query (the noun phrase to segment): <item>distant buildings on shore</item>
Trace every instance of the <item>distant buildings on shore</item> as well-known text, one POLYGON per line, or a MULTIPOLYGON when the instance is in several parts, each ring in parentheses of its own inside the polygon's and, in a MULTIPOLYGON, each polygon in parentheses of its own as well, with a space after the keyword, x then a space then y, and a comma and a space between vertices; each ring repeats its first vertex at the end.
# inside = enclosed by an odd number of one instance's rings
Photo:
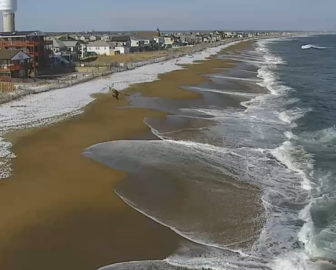
POLYGON ((261 36, 267 36, 273 34, 269 32, 226 32, 222 31, 204 32, 160 32, 159 30, 155 32, 129 33, 114 33, 104 32, 98 33, 94 32, 86 33, 43 33, 38 31, 22 32, 4 32, 0 33, 0 71, 0 81, 11 81, 12 78, 25 78, 34 77, 44 74, 62 72, 73 67, 76 62, 93 60, 100 56, 112 56, 120 54, 125 54, 149 51, 155 51, 188 46, 192 46, 204 43, 213 43, 222 41, 228 39, 236 39, 251 38, 261 36), (20 51, 24 54, 17 54, 15 58, 10 58, 13 52, 7 52, 12 50, 16 52, 20 51), (18 59, 19 55, 24 56, 23 59, 18 59))
POLYGON ((225 39, 242 38, 250 38, 272 34, 268 32, 225 32, 221 31, 207 32, 169 32, 163 33, 159 31, 157 32, 129 33, 98 33, 93 32, 87 33, 68 33, 63 35, 61 34, 50 33, 47 39, 53 41, 53 53, 67 57, 71 56, 71 59, 75 61, 86 56, 99 55, 103 55, 112 56, 118 54, 123 54, 147 51, 161 50, 170 48, 174 48, 186 46, 191 46, 203 43, 212 43, 221 41, 225 39), (70 47, 65 44, 61 44, 70 39, 74 44, 76 41, 75 51, 73 46, 70 47))
POLYGON ((0 82, 11 82, 13 78, 30 78, 45 74, 55 74, 68 71, 72 71, 76 62, 94 60, 100 56, 112 56, 120 54, 126 54, 147 51, 154 51, 187 46, 193 46, 198 44, 218 42, 225 39, 231 39, 235 38, 239 39, 272 34, 265 32, 225 32, 221 31, 205 32, 161 32, 158 28, 156 32, 130 33, 92 32, 86 33, 50 33, 48 34, 37 31, 15 31, 15 13, 17 10, 17 0, 2 0, 0 10, 3 16, 3 32, 0 32, 0 82))

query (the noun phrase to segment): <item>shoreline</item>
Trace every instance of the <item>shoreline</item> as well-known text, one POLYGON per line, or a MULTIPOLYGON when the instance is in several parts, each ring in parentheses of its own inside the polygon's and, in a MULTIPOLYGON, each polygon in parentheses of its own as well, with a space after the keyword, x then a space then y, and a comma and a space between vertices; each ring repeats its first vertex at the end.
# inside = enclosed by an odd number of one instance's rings
MULTIPOLYGON (((109 94, 98 95, 95 101, 88 105, 83 113, 52 125, 33 129, 22 134, 17 134, 12 150, 17 156, 14 160, 14 174, 7 180, 0 183, 0 207, 4 221, 0 225, 0 233, 2 241, 0 245, 0 264, 6 269, 92 269, 115 262, 151 259, 163 259, 179 247, 179 242, 184 240, 171 231, 151 221, 124 204, 113 192, 113 186, 124 179, 125 173, 110 169, 81 156, 81 152, 86 148, 100 142, 125 139, 148 132, 149 128, 143 122, 144 117, 164 117, 165 113, 150 109, 136 108, 126 108, 129 95, 139 92, 146 96, 158 96, 171 99, 196 99, 200 96, 194 92, 183 90, 169 83, 183 74, 183 81, 191 85, 195 85, 203 81, 204 77, 193 75, 187 68, 160 75, 160 80, 131 86, 129 90, 121 93, 121 98, 118 102, 109 94), (164 86, 159 92, 158 85, 164 86)), ((209 73, 226 61, 206 60, 199 65, 196 63, 191 65, 196 73, 203 72, 209 73)))
MULTIPOLYGON (((6 138, 8 133, 14 131, 34 128, 46 125, 50 125, 81 113, 83 107, 95 100, 94 95, 101 93, 107 93, 109 84, 113 83, 115 89, 119 91, 126 89, 133 84, 153 81, 157 80, 159 75, 175 70, 182 69, 184 64, 190 64, 198 61, 203 60, 212 55, 218 53, 221 49, 241 41, 237 41, 231 42, 225 41, 225 45, 209 48, 200 51, 192 55, 192 57, 184 56, 174 59, 152 64, 148 64, 131 70, 114 73, 109 76, 102 77, 91 80, 85 83, 80 83, 73 86, 39 93, 25 95, 21 97, 2 104, 0 106, 0 180, 8 177, 11 172, 11 161, 15 157, 11 150, 11 145, 6 138)), ((275 38, 273 36, 259 39, 275 38)), ((284 37, 280 35, 276 35, 277 38, 284 37)))
POLYGON ((11 172, 11 160, 16 157, 12 154, 11 145, 6 138, 8 133, 12 133, 16 131, 50 125, 67 119, 82 113, 83 108, 95 100, 95 95, 108 92, 108 85, 113 84, 115 89, 119 91, 125 90, 135 84, 157 81, 159 76, 168 72, 183 69, 183 65, 192 63, 203 60, 212 55, 217 53, 222 49, 235 43, 235 42, 217 47, 209 48, 195 54, 191 57, 181 57, 177 59, 169 60, 161 63, 157 63, 143 66, 133 70, 112 74, 111 76, 94 80, 81 84, 67 88, 58 89, 53 91, 41 93, 34 95, 28 95, 22 98, 0 105, 0 179, 7 178, 11 172))

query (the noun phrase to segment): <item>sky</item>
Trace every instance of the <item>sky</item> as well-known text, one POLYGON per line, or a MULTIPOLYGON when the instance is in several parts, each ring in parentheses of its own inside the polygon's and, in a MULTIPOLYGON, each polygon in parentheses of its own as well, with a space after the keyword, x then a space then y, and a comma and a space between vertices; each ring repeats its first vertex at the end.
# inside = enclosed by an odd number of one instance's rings
POLYGON ((18 11, 16 15, 17 30, 66 31, 117 31, 140 30, 154 30, 158 27, 162 30, 297 30, 336 31, 336 0, 80 0, 18 0, 18 11))

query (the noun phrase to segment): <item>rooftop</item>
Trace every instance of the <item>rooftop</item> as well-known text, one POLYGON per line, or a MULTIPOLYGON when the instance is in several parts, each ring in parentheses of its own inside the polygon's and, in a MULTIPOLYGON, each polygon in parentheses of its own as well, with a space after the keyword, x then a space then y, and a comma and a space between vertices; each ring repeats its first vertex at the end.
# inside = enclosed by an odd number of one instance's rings
POLYGON ((110 47, 110 43, 107 42, 102 40, 97 40, 99 41, 90 42, 88 45, 88 46, 93 47, 110 47))
POLYGON ((36 36, 44 36, 45 34, 39 31, 17 31, 13 32, 0 32, 0 37, 19 37, 36 36))
POLYGON ((112 41, 121 42, 126 42, 130 40, 130 36, 122 35, 124 36, 112 36, 112 41))

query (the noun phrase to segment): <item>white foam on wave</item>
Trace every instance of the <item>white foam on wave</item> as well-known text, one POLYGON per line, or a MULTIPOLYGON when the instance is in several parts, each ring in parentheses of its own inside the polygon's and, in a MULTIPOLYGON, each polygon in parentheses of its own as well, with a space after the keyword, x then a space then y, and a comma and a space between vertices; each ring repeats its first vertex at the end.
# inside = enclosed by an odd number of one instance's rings
POLYGON ((262 261, 258 258, 253 258, 252 256, 233 251, 229 252, 221 253, 217 251, 212 250, 202 254, 202 253, 198 256, 192 256, 184 257, 186 256, 173 255, 164 260, 166 262, 170 265, 174 266, 178 269, 189 269, 194 270, 198 269, 201 270, 205 269, 218 270, 235 270, 239 269, 243 270, 248 269, 265 269, 265 266, 262 261))
POLYGON ((303 45, 300 47, 304 50, 311 49, 327 49, 327 47, 319 46, 311 44, 306 44, 308 45, 303 45))
POLYGON ((238 109, 225 110, 211 109, 207 109, 195 108, 193 109, 184 110, 186 111, 196 112, 199 113, 204 114, 208 116, 210 116, 216 119, 220 119, 228 117, 232 117, 234 116, 230 114, 238 113, 241 111, 238 109))
MULTIPOLYGON (((272 70, 275 65, 284 64, 285 62, 281 58, 271 54, 266 46, 267 42, 272 42, 272 40, 259 41, 259 49, 264 55, 267 65, 262 66, 258 71, 258 77, 263 79, 263 82, 260 84, 270 91, 272 95, 278 96, 279 95, 285 95, 289 92, 294 90, 289 87, 280 83, 278 78, 272 70)), ((308 164, 307 166, 310 170, 313 167, 312 158, 309 154, 305 152, 303 148, 295 149, 294 148, 290 141, 286 141, 278 148, 273 150, 272 152, 274 156, 289 168, 300 173, 303 178, 303 188, 309 190, 311 189, 310 183, 301 167, 301 164, 308 164)), ((292 128, 296 126, 295 122, 311 110, 309 109, 293 108, 295 109, 286 110, 279 113, 279 119, 284 122, 291 125, 292 128)), ((284 136, 293 136, 293 132, 286 131, 284 136)), ((287 102, 288 103, 296 102, 296 100, 287 102)))
POLYGON ((262 40, 258 41, 258 46, 256 50, 258 52, 263 56, 266 64, 270 66, 273 66, 286 64, 286 63, 282 58, 270 53, 268 48, 267 47, 268 44, 274 42, 272 41, 277 41, 280 39, 268 39, 266 40, 262 40))
MULTIPOLYGON (((285 135, 288 140, 284 142, 281 146, 271 151, 272 155, 275 157, 288 168, 300 175, 302 180, 301 185, 302 189, 308 191, 308 200, 305 207, 299 212, 298 217, 305 222, 301 228, 297 235, 298 240, 304 244, 304 248, 290 251, 276 257, 270 265, 271 268, 277 270, 294 270, 298 269, 302 270, 317 269, 311 261, 309 255, 311 252, 311 240, 314 234, 314 227, 310 211, 313 201, 311 193, 312 187, 312 183, 311 178, 314 172, 314 157, 305 150, 304 147, 294 143, 291 141, 299 138, 290 131, 286 131, 285 135)), ((280 96, 294 90, 278 83, 278 79, 271 70, 272 70, 272 64, 269 70, 267 66, 260 70, 259 76, 264 78, 264 86, 270 90, 272 94, 280 96)), ((308 109, 294 108, 295 109, 286 110, 279 113, 279 119, 285 123, 289 124, 291 128, 297 127, 296 121, 312 110, 308 109)), ((285 64, 279 59, 274 58, 272 57, 268 57, 268 61, 275 61, 279 64, 285 64)), ((266 46, 261 46, 261 49, 267 56, 269 52, 266 46)), ((286 101, 287 105, 293 104, 297 101, 295 100, 286 101)))
POLYGON ((200 91, 209 92, 211 92, 226 95, 240 96, 247 97, 251 97, 249 98, 255 97, 261 95, 257 93, 252 93, 236 91, 230 91, 224 90, 212 89, 200 87, 188 87, 188 89, 200 91))
MULTIPOLYGON (((4 136, 8 131, 47 125, 62 120, 82 112, 82 108, 94 100, 93 94, 98 93, 104 93, 108 91, 108 86, 113 84, 114 88, 121 91, 133 84, 155 81, 160 74, 182 69, 182 64, 190 64, 196 61, 205 59, 238 42, 233 42, 213 48, 206 49, 200 52, 195 53, 192 57, 184 56, 177 59, 173 59, 159 63, 150 64, 131 70, 115 73, 108 77, 95 80, 65 88, 50 91, 28 96, 0 105, 0 138, 4 136)), ((5 142, 1 138, 0 145, 0 155, 5 157, 0 158, 0 179, 8 177, 11 172, 9 168, 10 160, 13 156, 9 157, 8 153, 11 152, 11 145, 5 142), (6 164, 6 166, 1 166, 1 164, 6 164)))
MULTIPOLYGON (((335 262, 336 246, 335 219, 333 215, 333 208, 336 203, 335 180, 335 174, 330 170, 317 169, 313 174, 314 182, 314 191, 312 201, 301 214, 303 219, 308 221, 304 226, 300 235, 300 239, 305 245, 306 253, 312 258, 318 259, 321 258, 335 262), (311 215, 311 209, 315 209, 312 212, 319 213, 328 213, 328 221, 326 226, 322 228, 317 225, 318 229, 315 228, 311 215)), ((324 155, 329 158, 333 158, 336 148, 336 130, 335 125, 331 127, 315 131, 303 132, 300 135, 296 140, 300 142, 308 148, 312 150, 317 156, 324 155), (331 153, 332 157, 329 156, 331 153)))
POLYGON ((290 169, 297 172, 301 175, 303 180, 302 183, 302 188, 306 190, 312 190, 311 182, 307 176, 307 168, 310 172, 313 170, 314 164, 312 155, 306 152, 303 147, 298 146, 294 146, 290 141, 285 141, 280 147, 273 150, 272 153, 276 158, 290 169))
POLYGON ((286 123, 291 124, 292 127, 296 127, 296 121, 305 116, 305 114, 311 111, 311 109, 307 109, 295 108, 293 109, 287 110, 280 113, 279 115, 279 119, 286 123))
POLYGON ((212 78, 221 79, 236 80, 243 81, 258 82, 262 82, 258 79, 247 78, 239 77, 226 76, 218 75, 209 75, 208 77, 212 78))
POLYGON ((221 58, 226 59, 237 61, 243 62, 251 64, 264 64, 265 62, 261 59, 255 58, 253 59, 244 57, 230 56, 226 56, 221 58))
POLYGON ((287 254, 284 256, 282 256, 278 258, 273 262, 269 265, 272 269, 277 270, 315 270, 314 266, 310 263, 309 262, 309 257, 303 252, 298 252, 296 253, 287 254))
MULTIPOLYGON (((263 80, 257 85, 264 87, 269 90, 272 95, 276 95, 276 96, 288 94, 287 93, 292 90, 291 88, 285 85, 279 83, 278 78, 274 71, 268 65, 264 65, 258 69, 258 73, 257 77, 263 80)), ((270 65, 274 65, 272 62, 270 65)))
MULTIPOLYGON (((336 130, 334 126, 329 128, 313 132, 301 133, 300 136, 295 135, 290 131, 284 132, 287 139, 281 146, 271 152, 275 157, 293 171, 301 175, 302 183, 302 189, 307 190, 310 195, 306 205, 299 213, 299 217, 304 223, 301 229, 298 233, 298 239, 303 245, 302 250, 294 250, 276 258, 271 267, 278 270, 287 269, 316 269, 317 265, 312 262, 312 258, 317 258, 325 256, 331 258, 333 257, 329 243, 325 244, 324 254, 319 247, 316 246, 317 236, 321 234, 330 235, 329 228, 321 232, 316 232, 311 214, 311 209, 315 204, 316 200, 329 201, 330 199, 313 198, 312 193, 313 188, 315 193, 319 191, 320 186, 329 186, 321 183, 330 181, 330 175, 321 176, 317 179, 320 183, 313 183, 312 179, 315 178, 314 173, 314 156, 307 152, 302 145, 302 142, 310 147, 329 148, 336 148, 336 130)), ((283 111, 279 113, 279 119, 288 124, 293 128, 297 126, 296 121, 305 116, 311 109, 295 108, 283 111)), ((289 105, 295 103, 297 100, 291 100, 287 102, 289 105)), ((271 83, 271 88, 275 85, 271 83)), ((286 90, 292 91, 291 89, 286 90)))

